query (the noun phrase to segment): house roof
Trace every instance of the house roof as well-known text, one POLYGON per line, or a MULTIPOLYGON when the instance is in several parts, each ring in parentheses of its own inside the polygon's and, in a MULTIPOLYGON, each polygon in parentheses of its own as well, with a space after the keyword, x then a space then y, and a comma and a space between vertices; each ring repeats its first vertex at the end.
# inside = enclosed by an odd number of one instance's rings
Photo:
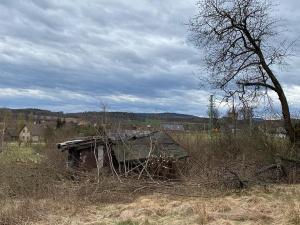
POLYGON ((183 131, 185 130, 183 125, 181 124, 163 124, 161 125, 164 130, 175 131, 183 131))
POLYGON ((22 129, 21 128, 20 133, 26 126, 29 129, 31 137, 32 136, 41 136, 43 135, 45 130, 45 126, 41 124, 32 124, 28 125, 24 125, 22 129))
POLYGON ((71 149, 76 150, 80 150, 92 147, 91 145, 97 144, 98 145, 103 145, 107 143, 112 144, 116 144, 120 142, 126 141, 130 139, 134 139, 143 137, 148 135, 152 132, 142 132, 130 131, 124 130, 126 131, 118 132, 108 132, 106 136, 101 136, 83 137, 68 141, 60 143, 57 144, 58 149, 60 149, 63 151, 71 149))
POLYGON ((14 137, 18 137, 18 130, 17 129, 12 127, 8 127, 7 129, 6 127, 6 132, 9 136, 14 137))
POLYGON ((36 124, 29 126, 29 131, 30 129, 31 136, 40 136, 44 134, 45 128, 43 125, 39 124, 36 124))
POLYGON ((104 145, 107 143, 112 146, 112 149, 116 158, 120 162, 131 161, 138 160, 147 159, 151 148, 151 155, 159 157, 168 157, 176 159, 186 158, 188 155, 187 151, 176 142, 166 133, 162 131, 155 132, 151 132, 140 134, 131 135, 131 136, 111 134, 107 136, 105 141, 105 137, 93 137, 73 140, 57 144, 59 149, 63 151, 67 150, 72 149, 76 151, 89 150, 93 150, 95 145, 104 145))
POLYGON ((184 158, 188 156, 187 151, 171 138, 167 133, 163 132, 155 132, 140 138, 134 139, 130 139, 123 143, 119 143, 118 145, 114 146, 113 150, 118 161, 121 162, 139 160, 143 159, 147 159, 150 154, 157 157, 165 157, 169 158, 178 159, 184 158))
POLYGON ((0 129, 2 133, 3 129, 5 129, 5 134, 13 137, 17 137, 18 135, 17 125, 15 124, 6 124, 2 122, 0 124, 0 129))

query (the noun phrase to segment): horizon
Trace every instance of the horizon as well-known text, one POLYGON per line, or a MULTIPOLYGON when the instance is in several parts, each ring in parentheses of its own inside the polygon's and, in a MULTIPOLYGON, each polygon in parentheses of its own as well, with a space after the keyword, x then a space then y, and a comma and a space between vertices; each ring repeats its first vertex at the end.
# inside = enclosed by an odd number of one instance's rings
MULTIPOLYGON (((120 111, 104 111, 107 113, 115 113, 142 114, 150 114, 154 115, 159 114, 172 114, 186 116, 199 118, 204 119, 209 119, 209 115, 197 115, 181 113, 171 112, 140 112, 120 111)), ((103 113, 103 111, 84 111, 70 112, 56 111, 52 111, 48 109, 36 108, 6 108, 0 107, 0 111, 3 110, 33 110, 44 111, 48 111, 51 113, 63 113, 64 115, 71 114, 90 113, 103 113)), ((253 119, 272 120, 272 121, 279 120, 284 120, 280 117, 282 116, 274 115, 268 115, 263 114, 259 115, 255 115, 251 118, 253 119)), ((225 113, 223 114, 219 114, 219 119, 226 118, 229 116, 225 113)), ((292 117, 292 119, 299 120, 299 117, 292 117)), ((241 120, 243 119, 239 119, 237 120, 241 120)))
MULTIPOLYGON (((100 111, 77 111, 71 112, 57 111, 53 111, 48 109, 38 108, 11 108, 1 107, 0 110, 33 110, 44 111, 48 111, 52 113, 58 113, 69 114, 86 113, 103 113, 103 111, 99 110, 100 111)), ((180 113, 172 112, 166 112, 168 111, 162 112, 139 112, 121 111, 108 111, 110 110, 104 112, 112 113, 125 113, 142 114, 172 114, 185 115, 187 116, 202 117, 200 116, 189 114, 180 113)))

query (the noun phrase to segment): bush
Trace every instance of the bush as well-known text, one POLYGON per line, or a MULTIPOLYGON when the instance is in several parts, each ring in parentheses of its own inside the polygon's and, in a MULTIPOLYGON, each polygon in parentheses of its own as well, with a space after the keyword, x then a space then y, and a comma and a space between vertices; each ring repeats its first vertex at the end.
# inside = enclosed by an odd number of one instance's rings
POLYGON ((182 133, 174 135, 175 140, 182 145, 188 150, 190 156, 188 166, 188 179, 197 180, 200 182, 222 182, 230 177, 235 177, 232 172, 236 173, 239 177, 252 180, 256 178, 255 172, 262 167, 274 163, 277 155, 287 155, 290 150, 290 145, 287 139, 278 138, 267 135, 261 132, 257 132, 251 136, 248 132, 239 131, 236 135, 230 132, 221 132, 213 133, 211 137, 207 132, 202 132, 182 133))

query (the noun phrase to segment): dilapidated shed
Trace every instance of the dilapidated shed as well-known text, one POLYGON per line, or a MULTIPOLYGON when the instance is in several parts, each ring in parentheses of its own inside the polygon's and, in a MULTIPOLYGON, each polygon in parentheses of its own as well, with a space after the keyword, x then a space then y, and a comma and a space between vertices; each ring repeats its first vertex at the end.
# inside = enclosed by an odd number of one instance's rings
POLYGON ((122 133, 111 133, 104 136, 92 137, 78 139, 57 144, 59 149, 63 151, 68 151, 68 161, 69 166, 89 169, 92 168, 113 167, 119 171, 123 171, 130 168, 137 168, 152 165, 152 169, 154 173, 159 173, 158 167, 153 167, 154 164, 159 162, 161 167, 169 167, 178 161, 186 159, 188 155, 187 151, 175 141, 173 139, 169 134, 163 131, 158 131, 154 132, 149 132, 133 133, 129 135, 122 133))

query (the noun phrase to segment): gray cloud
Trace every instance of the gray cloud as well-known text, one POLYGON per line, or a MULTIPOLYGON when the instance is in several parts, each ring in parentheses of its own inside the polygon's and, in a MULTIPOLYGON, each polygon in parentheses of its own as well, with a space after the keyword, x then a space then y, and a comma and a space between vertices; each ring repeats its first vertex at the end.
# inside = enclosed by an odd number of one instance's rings
MULTIPOLYGON (((191 16, 195 14, 195 0, 180 1, 166 0, 162 1, 158 0, 149 1, 143 0, 128 1, 124 0, 92 0, 88 1, 74 0, 30 0, 26 1, 20 0, 11 1, 3 0, 0 3, 0 77, 1 81, 0 88, 9 94, 0 95, 0 105, 8 107, 38 107, 69 111, 96 110, 101 102, 107 102, 112 110, 145 111, 166 111, 183 112, 201 115, 205 114, 209 89, 199 90, 198 80, 199 68, 201 64, 201 52, 193 47, 187 40, 188 35, 186 23, 191 16)), ((287 29, 282 35, 291 39, 296 39, 300 31, 298 24, 300 19, 299 4, 298 0, 291 0, 282 2, 276 16, 286 18, 287 29)), ((283 71, 277 69, 280 78, 287 88, 291 84, 300 86, 299 70, 298 65, 300 61, 299 57, 294 57, 289 68, 283 71)), ((291 94, 291 100, 296 101, 295 96, 291 94)))

